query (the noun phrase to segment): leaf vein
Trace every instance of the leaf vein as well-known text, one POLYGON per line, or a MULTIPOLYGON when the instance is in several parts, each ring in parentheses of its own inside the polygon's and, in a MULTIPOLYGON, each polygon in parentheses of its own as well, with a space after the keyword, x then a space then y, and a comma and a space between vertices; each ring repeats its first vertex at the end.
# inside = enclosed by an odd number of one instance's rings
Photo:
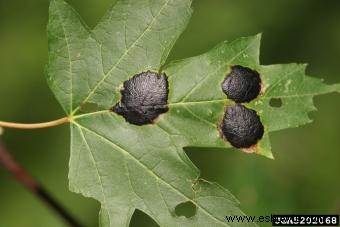
POLYGON ((65 27, 64 23, 65 23, 60 13, 60 10, 55 2, 54 2, 57 12, 58 15, 61 22, 61 24, 64 34, 66 44, 67 48, 69 63, 69 72, 71 77, 70 80, 70 111, 72 111, 73 107, 73 77, 72 62, 71 57, 70 46, 69 39, 66 34, 67 33, 65 27))
POLYGON ((103 187, 103 182, 100 174, 99 171, 97 164, 91 149, 87 141, 83 132, 82 127, 80 127, 77 125, 76 125, 79 130, 80 134, 91 157, 91 159, 96 170, 96 171, 100 185, 101 190, 104 201, 104 205, 106 205, 106 196, 103 187))

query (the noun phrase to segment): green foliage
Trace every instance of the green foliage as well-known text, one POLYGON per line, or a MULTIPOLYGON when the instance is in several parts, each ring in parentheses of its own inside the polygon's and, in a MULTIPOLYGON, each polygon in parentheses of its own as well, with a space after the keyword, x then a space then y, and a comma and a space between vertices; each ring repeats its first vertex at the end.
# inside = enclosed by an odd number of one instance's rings
POLYGON ((263 66, 259 64, 260 35, 222 43, 209 52, 200 56, 164 65, 171 48, 188 23, 191 13, 191 0, 135 0, 117 1, 97 26, 92 30, 86 27, 71 7, 61 0, 52 0, 50 7, 50 19, 48 28, 49 50, 48 83, 67 114, 73 118, 71 125, 71 154, 69 176, 71 190, 96 199, 101 202, 101 226, 127 226, 135 209, 139 209, 147 214, 162 226, 236 226, 242 223, 226 223, 224 216, 242 214, 238 207, 238 202, 228 191, 217 184, 201 179, 199 172, 184 153, 183 147, 231 147, 228 143, 221 138, 217 126, 222 116, 225 106, 234 104, 222 93, 221 84, 231 65, 239 64, 257 70, 261 75, 263 86, 262 95, 245 106, 257 111, 265 128, 264 136, 255 149, 256 153, 272 158, 268 132, 299 126, 310 122, 307 113, 315 109, 312 100, 313 96, 340 90, 338 85, 325 85, 319 80, 304 75, 305 65, 290 64, 284 65, 263 66), (168 75, 170 92, 169 97, 169 112, 162 115, 153 125, 139 126, 131 125, 120 116, 108 111, 120 98, 120 90, 123 82, 136 74, 147 70, 164 72, 168 75), (189 201, 196 205, 196 213, 193 218, 179 217, 174 213, 177 205, 189 201), (270 102, 271 98, 281 99, 282 107, 271 107, 270 102))

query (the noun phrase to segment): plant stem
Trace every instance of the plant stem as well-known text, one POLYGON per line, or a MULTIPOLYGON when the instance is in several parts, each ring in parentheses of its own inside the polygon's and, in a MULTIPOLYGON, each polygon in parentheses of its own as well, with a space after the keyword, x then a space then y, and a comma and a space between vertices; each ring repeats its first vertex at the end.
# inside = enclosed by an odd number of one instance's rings
POLYGON ((0 164, 3 165, 6 170, 10 173, 32 193, 35 195, 45 203, 50 206, 51 209, 55 212, 71 227, 81 227, 82 225, 75 220, 52 196, 38 183, 33 178, 33 177, 28 174, 20 165, 9 153, 4 146, 0 140, 0 164))
POLYGON ((56 126, 69 122, 71 120, 67 117, 65 117, 63 118, 48 122, 31 124, 27 124, 8 122, 0 121, 0 127, 10 128, 23 129, 38 129, 51 127, 56 126))

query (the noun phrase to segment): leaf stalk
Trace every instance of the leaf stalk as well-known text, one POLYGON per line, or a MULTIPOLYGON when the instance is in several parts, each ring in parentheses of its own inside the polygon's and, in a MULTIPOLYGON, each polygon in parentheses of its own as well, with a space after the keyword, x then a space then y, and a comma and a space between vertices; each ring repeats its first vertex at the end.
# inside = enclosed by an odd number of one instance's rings
POLYGON ((0 121, 0 127, 8 128, 25 129, 39 129, 52 127, 60 125, 66 123, 70 122, 70 118, 69 117, 65 117, 59 119, 47 122, 30 124, 21 123, 17 123, 11 122, 0 121))

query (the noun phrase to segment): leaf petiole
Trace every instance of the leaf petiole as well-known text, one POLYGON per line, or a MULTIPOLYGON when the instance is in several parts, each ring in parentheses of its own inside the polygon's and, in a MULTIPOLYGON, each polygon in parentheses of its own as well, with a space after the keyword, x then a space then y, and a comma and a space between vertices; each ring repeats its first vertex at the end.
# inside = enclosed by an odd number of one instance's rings
POLYGON ((66 117, 47 122, 30 124, 19 123, 9 122, 0 121, 0 127, 8 128, 25 129, 36 129, 47 128, 57 126, 66 123, 70 122, 70 118, 69 117, 66 117))

